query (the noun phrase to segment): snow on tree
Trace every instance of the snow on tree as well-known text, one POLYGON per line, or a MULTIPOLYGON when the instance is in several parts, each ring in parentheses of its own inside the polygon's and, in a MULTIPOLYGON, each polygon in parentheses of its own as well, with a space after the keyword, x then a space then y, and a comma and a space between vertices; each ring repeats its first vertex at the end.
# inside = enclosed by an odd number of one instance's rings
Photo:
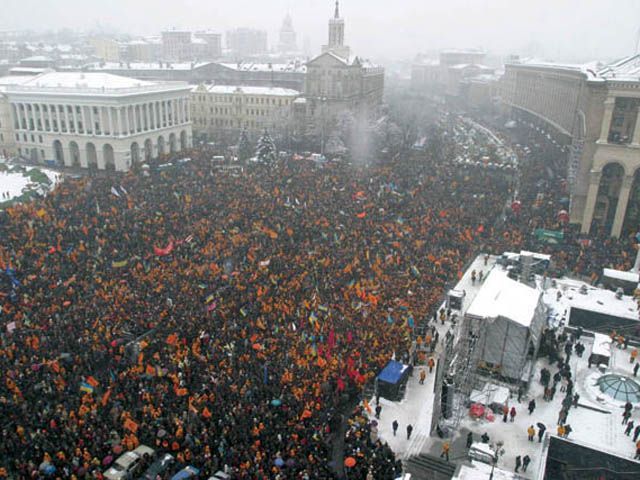
POLYGON ((378 152, 385 151, 389 153, 395 153, 401 149, 403 141, 403 135, 401 130, 398 125, 391 121, 388 116, 383 116, 377 120, 373 126, 373 138, 375 147, 378 152))
POLYGON ((275 144, 273 140, 266 129, 260 139, 259 139, 256 151, 256 156, 259 161, 266 163, 271 163, 275 162, 276 158, 276 148, 275 144))
POLYGON ((251 157, 253 152, 248 136, 246 129, 243 129, 241 133, 240 138, 238 144, 238 160, 242 161, 246 161, 251 157))

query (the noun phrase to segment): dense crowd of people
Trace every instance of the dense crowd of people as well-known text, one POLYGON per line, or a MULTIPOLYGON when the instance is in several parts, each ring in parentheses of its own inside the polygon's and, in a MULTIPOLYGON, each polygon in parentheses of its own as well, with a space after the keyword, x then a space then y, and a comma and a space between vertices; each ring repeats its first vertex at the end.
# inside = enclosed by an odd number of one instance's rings
MULTIPOLYGON (((513 197, 513 181, 499 174, 456 167, 444 155, 414 154, 366 165, 337 162, 319 166, 307 160, 282 160, 271 166, 252 165, 243 173, 215 170, 206 154, 193 151, 190 160, 168 168, 100 178, 68 179, 43 200, 10 208, 0 218, 3 239, 0 245, 0 325, 3 329, 0 364, 4 377, 0 386, 0 478, 99 478, 118 453, 142 444, 173 454, 181 464, 196 465, 207 475, 226 467, 234 479, 282 478, 322 479, 336 476, 331 448, 343 412, 394 354, 404 356, 410 348, 412 329, 437 311, 445 285, 459 277, 466 262, 482 248, 498 252, 528 246, 531 229, 547 211, 523 208, 521 215, 496 224, 496 216, 513 197)), ((359 406, 350 417, 344 455, 356 462, 345 467, 359 478, 392 479, 402 468, 388 448, 377 440, 359 406)), ((524 206, 532 206, 530 187, 537 168, 525 165, 520 195, 524 206)), ((577 259, 569 253, 565 263, 585 274, 596 264, 580 266, 580 257, 601 258, 582 247, 577 259)), ((557 189, 549 179, 549 196, 557 189)))

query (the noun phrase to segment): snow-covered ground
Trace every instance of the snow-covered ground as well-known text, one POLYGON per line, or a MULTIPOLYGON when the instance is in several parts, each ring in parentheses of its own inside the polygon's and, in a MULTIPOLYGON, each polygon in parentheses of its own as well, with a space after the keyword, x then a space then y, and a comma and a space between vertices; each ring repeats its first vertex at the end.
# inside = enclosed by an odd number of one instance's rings
MULTIPOLYGON (((472 431, 476 442, 485 431, 489 436, 492 443, 500 441, 504 443, 504 452, 497 465, 506 471, 514 471, 515 457, 529 455, 531 463, 526 473, 520 472, 521 478, 535 479, 540 467, 542 444, 537 441, 538 423, 544 423, 549 434, 557 434, 557 422, 564 394, 560 389, 560 384, 553 400, 548 402, 543 399, 543 388, 539 381, 542 367, 550 370, 552 377, 558 369, 556 365, 550 366, 545 357, 537 361, 531 387, 519 404, 515 393, 509 401, 509 406, 515 406, 517 412, 514 422, 503 423, 501 415, 497 415, 494 421, 464 417, 458 430, 451 440, 451 461, 466 457, 465 443, 467 432, 472 431), (534 425, 536 436, 533 442, 528 442, 527 427, 534 425), (530 399, 536 399, 536 410, 530 416, 527 407, 530 399)), ((568 438, 631 458, 635 455, 635 446, 631 436, 625 436, 622 421, 622 408, 620 402, 609 399, 599 391, 594 381, 603 374, 594 366, 589 370, 588 359, 594 339, 584 336, 580 339, 586 348, 582 358, 572 355, 570 362, 576 383, 574 391, 580 395, 579 407, 570 409, 567 422, 573 430, 568 438)), ((443 440, 429 435, 433 409, 435 371, 427 375, 424 385, 419 384, 420 370, 428 367, 418 366, 409 379, 404 399, 400 402, 394 402, 381 398, 382 409, 378 427, 378 434, 381 440, 387 443, 401 459, 422 453, 440 454, 443 440), (399 425, 397 436, 393 435, 392 424, 395 419, 399 425), (407 439, 406 427, 410 423, 413 427, 411 438, 407 439)), ((478 281, 472 284, 470 272, 475 269, 477 273, 483 270, 486 275, 495 262, 494 256, 485 267, 483 257, 478 257, 455 288, 466 292, 463 311, 471 304, 481 285, 478 281)), ((605 373, 616 373, 631 377, 633 365, 629 360, 632 347, 627 350, 611 348, 612 355, 610 365, 605 373)), ((557 300, 556 291, 550 287, 550 281, 544 298, 552 307, 551 317, 558 320, 566 310, 569 298, 557 300)), ((456 329, 447 321, 443 327, 438 320, 437 325, 441 340, 448 329, 456 329)), ((640 424, 640 407, 636 407, 631 418, 636 425, 640 424)), ((443 348, 440 340, 436 353, 443 348)), ((375 400, 371 399, 370 404, 375 408, 375 400)), ((558 289, 564 286, 558 282, 558 289)), ((628 309, 627 305, 618 308, 628 309)), ((581 285, 570 285, 577 288, 581 285)))
POLYGON ((454 480, 482 480, 490 478, 493 473, 493 480, 515 480, 523 478, 524 473, 518 474, 501 469, 498 467, 492 470, 491 466, 481 462, 473 461, 472 460, 471 465, 463 465, 454 480))
MULTIPOLYGON (((22 171, 14 171, 8 172, 0 172, 0 195, 8 193, 10 197, 0 196, 0 203, 20 196, 27 190, 37 190, 40 186, 40 184, 32 182, 29 177, 24 175, 22 171)), ((61 179, 61 174, 52 170, 41 168, 37 168, 43 173, 47 175, 51 183, 49 190, 53 188, 61 179)), ((33 170, 33 167, 27 167, 25 173, 33 170)))
MULTIPOLYGON (((22 173, 16 173, 0 172, 0 193, 9 193, 9 199, 22 195, 24 188, 30 183, 30 179, 22 175, 22 173)), ((7 200, 3 196, 2 200, 7 200)))

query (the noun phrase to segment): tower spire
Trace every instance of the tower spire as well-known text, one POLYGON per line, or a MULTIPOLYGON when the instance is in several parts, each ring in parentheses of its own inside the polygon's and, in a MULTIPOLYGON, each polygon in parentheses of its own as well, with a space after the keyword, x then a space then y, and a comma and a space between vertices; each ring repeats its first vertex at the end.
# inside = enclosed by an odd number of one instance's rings
POLYGON ((339 18, 339 0, 336 0, 335 9, 335 11, 334 18, 337 19, 339 18))

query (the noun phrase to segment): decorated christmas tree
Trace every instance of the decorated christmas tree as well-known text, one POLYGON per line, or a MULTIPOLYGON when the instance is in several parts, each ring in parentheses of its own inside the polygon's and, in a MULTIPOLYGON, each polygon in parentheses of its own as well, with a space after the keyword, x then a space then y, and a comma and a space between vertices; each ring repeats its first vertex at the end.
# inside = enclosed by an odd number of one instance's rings
POLYGON ((259 161, 265 163, 274 163, 276 159, 276 149, 275 144, 273 140, 266 129, 259 139, 256 152, 256 156, 259 161))

